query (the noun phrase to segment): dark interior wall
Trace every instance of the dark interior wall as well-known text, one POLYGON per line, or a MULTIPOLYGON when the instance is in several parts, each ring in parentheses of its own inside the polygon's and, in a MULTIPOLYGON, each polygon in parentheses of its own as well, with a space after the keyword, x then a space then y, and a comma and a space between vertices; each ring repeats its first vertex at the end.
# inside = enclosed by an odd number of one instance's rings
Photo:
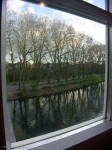
POLYGON ((71 147, 65 150, 112 150, 112 129, 110 130, 109 130, 99 135, 84 142, 75 146, 71 147))

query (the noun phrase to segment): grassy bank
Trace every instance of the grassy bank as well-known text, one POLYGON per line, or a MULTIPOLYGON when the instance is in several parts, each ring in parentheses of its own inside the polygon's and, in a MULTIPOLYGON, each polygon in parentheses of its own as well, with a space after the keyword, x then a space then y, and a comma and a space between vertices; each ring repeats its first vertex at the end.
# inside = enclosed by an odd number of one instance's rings
POLYGON ((95 84, 101 82, 105 80, 104 77, 104 75, 99 75, 93 74, 93 75, 87 78, 82 78, 68 81, 64 81, 49 85, 46 85, 41 89, 52 88, 60 87, 68 85, 79 84, 81 87, 86 86, 93 84, 95 84))
POLYGON ((45 84, 42 88, 35 89, 31 89, 27 90, 24 89, 20 91, 18 91, 9 95, 8 96, 8 100, 15 98, 28 97, 33 97, 46 95, 53 94, 66 91, 73 90, 86 87, 90 85, 91 85, 105 81, 104 80, 104 75, 99 75, 93 74, 93 75, 87 78, 83 78, 72 80, 67 81, 63 81, 51 84, 47 85, 49 84, 45 84))

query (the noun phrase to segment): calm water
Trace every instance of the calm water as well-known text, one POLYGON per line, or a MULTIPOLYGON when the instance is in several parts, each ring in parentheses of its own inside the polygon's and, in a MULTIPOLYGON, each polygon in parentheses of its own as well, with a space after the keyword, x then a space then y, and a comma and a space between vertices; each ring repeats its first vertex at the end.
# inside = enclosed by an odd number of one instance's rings
POLYGON ((68 91, 62 93, 58 93, 46 96, 37 97, 29 98, 23 98, 15 100, 9 101, 8 102, 9 109, 12 122, 15 135, 16 139, 16 141, 18 141, 45 134, 54 131, 74 125, 102 115, 103 110, 104 92, 104 83, 100 83, 100 84, 93 85, 85 88, 76 90, 68 91))

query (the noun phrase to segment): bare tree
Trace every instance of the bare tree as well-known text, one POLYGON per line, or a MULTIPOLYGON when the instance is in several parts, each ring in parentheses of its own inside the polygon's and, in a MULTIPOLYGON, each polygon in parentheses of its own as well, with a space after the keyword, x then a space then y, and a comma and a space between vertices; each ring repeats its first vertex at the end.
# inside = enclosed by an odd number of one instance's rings
POLYGON ((35 79, 37 83, 37 86, 41 78, 41 69, 44 62, 45 57, 46 53, 47 36, 47 25, 48 21, 46 17, 41 17, 43 18, 37 18, 34 23, 33 26, 33 27, 30 33, 30 35, 31 39, 30 37, 31 42, 30 40, 31 44, 33 53, 32 52, 30 56, 32 61, 33 61, 35 73, 35 79))
POLYGON ((50 24, 49 31, 50 35, 49 33, 49 39, 51 39, 51 41, 48 49, 47 50, 49 53, 50 61, 51 61, 53 66, 53 70, 55 77, 59 82, 60 80, 60 79, 62 72, 61 73, 63 59, 66 52, 65 48, 66 46, 66 40, 65 40, 67 37, 67 27, 64 22, 63 24, 62 22, 57 20, 53 20, 50 24))
POLYGON ((16 57, 15 52, 15 41, 14 36, 15 20, 14 21, 15 14, 10 12, 7 12, 7 18, 6 29, 6 33, 7 47, 7 60, 10 56, 11 63, 11 67, 12 77, 12 81, 14 85, 15 83, 15 65, 14 65, 16 57))
POLYGON ((29 60, 30 62, 30 59, 29 54, 33 52, 32 49, 32 47, 30 41, 30 35, 32 24, 33 17, 32 15, 28 13, 23 13, 25 14, 21 14, 21 16, 19 16, 16 23, 16 27, 14 31, 15 35, 16 43, 15 41, 16 47, 16 52, 18 55, 19 67, 19 87, 21 90, 21 80, 22 82, 22 86, 25 87, 25 81, 28 74, 27 73, 27 64, 29 60))

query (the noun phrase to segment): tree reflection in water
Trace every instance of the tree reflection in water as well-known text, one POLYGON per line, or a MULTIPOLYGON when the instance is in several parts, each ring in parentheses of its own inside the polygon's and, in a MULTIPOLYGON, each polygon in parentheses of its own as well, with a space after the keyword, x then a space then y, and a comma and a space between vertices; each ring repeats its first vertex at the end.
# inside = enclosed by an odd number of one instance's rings
POLYGON ((82 89, 67 91, 62 93, 58 93, 50 95, 38 97, 28 98, 24 98, 8 101, 8 104, 12 121, 13 126, 16 139, 18 141, 45 134, 74 125, 102 115, 103 110, 104 92, 104 83, 98 83, 100 84, 93 85, 82 89))

